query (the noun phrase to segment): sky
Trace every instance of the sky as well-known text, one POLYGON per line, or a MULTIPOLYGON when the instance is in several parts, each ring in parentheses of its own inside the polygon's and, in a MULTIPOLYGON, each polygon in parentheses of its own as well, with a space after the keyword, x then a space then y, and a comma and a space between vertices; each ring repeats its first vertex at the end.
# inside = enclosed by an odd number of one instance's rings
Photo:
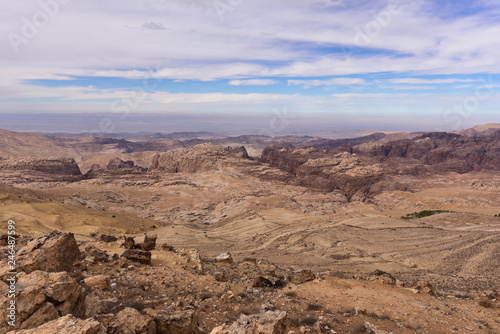
MULTIPOLYGON (((138 0, 33 0, 13 1, 1 0, 0 17, 0 128, 6 128, 13 115, 88 115, 107 114, 92 126, 104 131, 125 131, 125 118, 143 115, 196 116, 200 120, 221 116, 236 120, 252 115, 270 122, 277 117, 282 127, 309 119, 311 123, 343 128, 418 129, 456 130, 477 124, 500 121, 500 3, 496 0, 459 1, 399 0, 138 0)), ((148 130, 145 122, 138 131, 148 130)))

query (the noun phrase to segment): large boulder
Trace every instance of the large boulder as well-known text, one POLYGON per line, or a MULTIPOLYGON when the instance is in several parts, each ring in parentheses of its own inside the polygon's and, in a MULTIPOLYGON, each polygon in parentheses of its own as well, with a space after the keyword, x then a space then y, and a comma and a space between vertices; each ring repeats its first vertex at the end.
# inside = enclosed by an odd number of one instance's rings
POLYGON ((144 251, 136 249, 127 249, 121 256, 131 261, 138 262, 138 263, 150 265, 151 263, 151 252, 147 251, 144 251))
POLYGON ((283 334, 286 330, 286 312, 282 311, 267 311, 260 314, 256 314, 248 316, 246 315, 241 315, 239 319, 230 325, 226 324, 215 328, 211 331, 211 334, 239 334, 243 333, 248 334, 283 334))
POLYGON ((95 290, 87 294, 84 302, 85 306, 85 316, 86 318, 95 316, 105 314, 116 312, 116 309, 118 309, 120 304, 120 300, 116 297, 109 291, 105 290, 103 291, 99 290, 95 290))
POLYGON ((104 334, 107 332, 105 328, 102 327, 100 323, 91 318, 83 320, 75 317, 72 315, 68 315, 55 320, 51 321, 44 324, 38 327, 31 329, 12 331, 9 332, 9 334, 76 334, 104 334))
POLYGON ((107 333, 116 334, 156 334, 156 324, 151 316, 142 314, 134 308, 127 307, 116 314, 104 314, 95 316, 95 319, 99 321, 103 327, 107 329, 107 333))
POLYGON ((127 307, 118 313, 114 322, 114 324, 118 330, 118 333, 123 334, 157 334, 156 325, 152 317, 147 315, 143 315, 139 313, 136 309, 127 307))
POLYGON ((200 255, 198 250, 193 248, 192 249, 188 249, 178 248, 179 249, 175 249, 176 254, 188 265, 192 267, 191 268, 195 270, 201 271, 203 270, 203 266, 200 255))
POLYGON ((177 311, 171 309, 159 310, 147 309, 143 312, 153 317, 156 324, 157 334, 197 334, 202 332, 199 328, 197 313, 193 310, 177 311))
POLYGON ((20 327, 21 329, 25 329, 34 328, 48 322, 56 319, 59 317, 59 313, 53 304, 49 302, 46 302, 41 306, 22 323, 20 327))
POLYGON ((36 239, 30 242, 18 252, 18 271, 22 271, 28 273, 38 270, 53 272, 69 271, 74 262, 80 255, 80 251, 74 237, 73 233, 63 233, 54 231, 46 235, 36 239))
POLYGON ((134 248, 139 249, 145 251, 150 251, 154 249, 155 249, 156 245, 157 235, 150 236, 146 235, 144 238, 144 242, 135 245, 134 248))
MULTIPOLYGON (((80 315, 79 303, 83 297, 81 286, 71 277, 66 272, 56 273, 51 273, 43 271, 35 271, 29 274, 20 274, 17 283, 18 294, 16 297, 16 326, 12 328, 23 329, 31 328, 65 315, 72 313, 76 315, 80 315)), ((7 328, 7 306, 10 301, 7 297, 7 293, 0 296, 0 328, 7 328)), ((0 284, 0 292, 3 292, 4 286, 0 284)))
POLYGON ((16 319, 18 323, 22 322, 26 319, 38 309, 46 300, 46 295, 43 286, 30 286, 24 289, 21 287, 19 287, 19 293, 16 297, 16 309, 17 315, 16 319))

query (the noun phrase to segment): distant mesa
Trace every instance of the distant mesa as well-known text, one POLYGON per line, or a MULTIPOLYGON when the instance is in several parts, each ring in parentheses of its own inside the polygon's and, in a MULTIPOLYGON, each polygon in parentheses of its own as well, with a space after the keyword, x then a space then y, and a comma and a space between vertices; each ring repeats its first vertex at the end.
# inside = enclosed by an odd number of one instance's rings
POLYGON ((83 177, 78 165, 73 158, 50 159, 26 158, 25 159, 11 160, 4 160, 0 162, 0 170, 7 184, 9 183, 9 179, 19 182, 19 180, 23 180, 26 182, 73 182, 81 180, 83 177))
POLYGON ((96 178, 100 176, 114 176, 132 174, 141 174, 147 172, 147 168, 145 168, 138 166, 131 160, 125 161, 119 158, 112 158, 105 169, 97 164, 92 165, 89 171, 85 174, 84 178, 89 179, 96 178))
POLYGON ((234 147, 223 147, 214 145, 210 143, 205 143, 190 148, 182 149, 178 151, 155 155, 149 171, 161 171, 171 173, 178 173, 180 172, 191 173, 208 171, 220 168, 225 165, 236 165, 243 162, 251 160, 244 146, 234 147))
POLYGON ((479 125, 475 126, 471 128, 462 130, 461 131, 457 131, 457 133, 466 136, 475 136, 480 135, 489 136, 493 135, 494 136, 500 136, 500 123, 487 123, 489 124, 479 125))

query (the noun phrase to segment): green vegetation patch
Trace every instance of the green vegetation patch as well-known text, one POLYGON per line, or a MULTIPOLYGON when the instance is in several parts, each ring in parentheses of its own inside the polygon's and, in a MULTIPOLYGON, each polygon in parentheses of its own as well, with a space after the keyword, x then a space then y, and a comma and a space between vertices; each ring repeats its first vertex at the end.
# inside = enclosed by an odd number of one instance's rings
POLYGON ((428 217, 436 214, 449 212, 453 212, 454 211, 442 210, 425 210, 418 212, 410 213, 405 216, 400 217, 403 219, 411 219, 428 217))

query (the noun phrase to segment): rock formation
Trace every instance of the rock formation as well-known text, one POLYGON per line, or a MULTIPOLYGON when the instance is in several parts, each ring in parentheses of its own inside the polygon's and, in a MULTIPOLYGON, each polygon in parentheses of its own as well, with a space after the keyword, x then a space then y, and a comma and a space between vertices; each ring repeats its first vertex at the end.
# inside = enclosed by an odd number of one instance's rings
POLYGON ((162 171, 170 173, 175 173, 182 172, 189 173, 202 172, 221 168, 223 166, 235 166, 250 161, 247 151, 243 146, 237 147, 224 147, 212 145, 210 142, 205 144, 197 145, 191 148, 183 149, 173 152, 169 152, 155 156, 149 171, 162 171))
POLYGON ((15 183, 38 182, 73 182, 80 181, 83 177, 83 176, 75 160, 71 158, 46 159, 36 158, 23 158, 25 159, 9 160, 0 160, 0 172, 4 179, 4 183, 15 184, 15 183))
POLYGON ((73 234, 54 231, 54 232, 34 240, 30 242, 18 252, 18 261, 19 269, 27 273, 37 270, 52 272, 68 271, 76 260, 81 254, 73 234))
POLYGON ((96 164, 92 165, 88 172, 83 176, 87 179, 90 179, 102 177, 115 177, 123 175, 144 174, 148 169, 138 166, 131 160, 125 161, 119 158, 112 158, 108 163, 107 167, 104 170, 100 165, 96 164))
POLYGON ((237 334, 241 333, 250 334, 260 334, 264 333, 269 334, 282 334, 286 333, 286 312, 278 311, 268 311, 257 315, 243 315, 231 325, 224 325, 214 328, 211 332, 211 334, 237 334))

